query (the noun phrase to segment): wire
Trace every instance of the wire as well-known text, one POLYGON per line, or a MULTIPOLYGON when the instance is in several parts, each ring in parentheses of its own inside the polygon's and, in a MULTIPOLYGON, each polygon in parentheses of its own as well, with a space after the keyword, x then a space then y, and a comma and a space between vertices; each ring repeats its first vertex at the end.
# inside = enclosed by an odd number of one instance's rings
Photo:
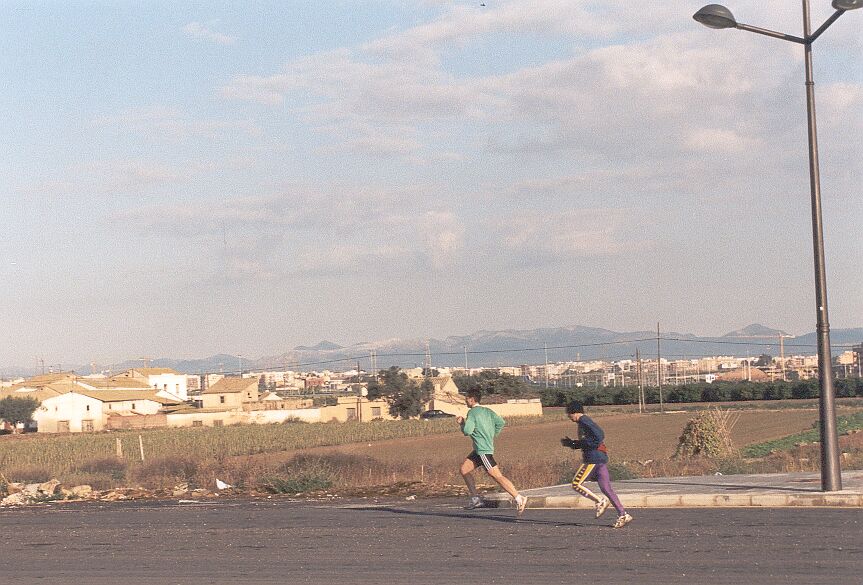
MULTIPOLYGON (((481 350, 437 352, 435 356, 447 356, 484 355, 536 352, 548 350, 562 350, 625 345, 648 342, 656 342, 657 336, 643 338, 615 341, 541 347, 513 348, 489 350, 481 350)), ((770 347, 779 346, 778 342, 771 343, 718 340, 710 340, 660 336, 658 340, 692 343, 756 347, 770 347)), ((343 362, 355 362, 369 358, 368 354, 353 356, 348 356, 325 360, 292 363, 298 369, 311 366, 321 366, 335 364, 343 362)), ((397 352, 385 354, 375 353, 377 358, 410 358, 425 358, 425 352, 397 352)), ((713 354, 666 354, 666 357, 688 358, 705 357, 720 357, 713 354)), ((791 344, 785 343, 784 348, 815 348, 818 344, 791 344)), ((258 366, 261 370, 266 370, 279 367, 284 362, 268 365, 258 366)), ((833 344, 832 348, 853 348, 854 344, 833 344)), ((631 357, 629 353, 611 357, 631 357)), ((243 372, 229 371, 218 373, 234 374, 243 372)), ((202 375, 217 372, 201 372, 202 375)), ((578 360, 582 361, 596 361, 594 360, 578 360)))

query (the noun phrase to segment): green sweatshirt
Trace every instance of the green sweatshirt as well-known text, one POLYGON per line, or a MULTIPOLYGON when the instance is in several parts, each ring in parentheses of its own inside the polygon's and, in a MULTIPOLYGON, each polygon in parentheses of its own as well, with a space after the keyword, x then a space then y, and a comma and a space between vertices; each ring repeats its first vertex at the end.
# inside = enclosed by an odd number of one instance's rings
POLYGON ((476 405, 469 410, 462 426, 462 433, 472 438, 474 451, 478 454, 494 454, 494 449, 493 440, 500 433, 505 424, 504 419, 490 409, 479 405, 476 405))

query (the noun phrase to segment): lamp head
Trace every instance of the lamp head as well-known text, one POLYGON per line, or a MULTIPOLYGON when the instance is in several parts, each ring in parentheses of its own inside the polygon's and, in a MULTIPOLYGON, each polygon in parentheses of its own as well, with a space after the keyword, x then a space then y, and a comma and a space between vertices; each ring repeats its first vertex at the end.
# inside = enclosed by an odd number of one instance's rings
POLYGON ((847 11, 852 10, 863 7, 863 0, 833 0, 832 5, 834 9, 847 11))
MULTIPOLYGON (((737 22, 729 9, 721 5, 715 4, 711 4, 703 7, 693 15, 694 20, 710 28, 716 29, 733 28, 737 26, 737 22)), ((857 2, 863 4, 863 0, 834 0, 834 4, 837 2, 857 2)))

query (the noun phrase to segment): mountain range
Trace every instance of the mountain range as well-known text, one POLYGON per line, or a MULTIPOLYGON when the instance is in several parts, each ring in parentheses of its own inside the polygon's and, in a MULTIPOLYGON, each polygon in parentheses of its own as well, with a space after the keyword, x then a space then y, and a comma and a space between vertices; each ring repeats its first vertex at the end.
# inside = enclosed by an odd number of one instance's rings
MULTIPOLYGON (((283 353, 254 359, 224 354, 191 360, 163 358, 148 361, 149 367, 166 367, 185 373, 221 372, 235 373, 239 370, 289 369, 303 371, 327 370, 342 371, 359 367, 369 371, 374 353, 377 368, 422 366, 429 355, 433 367, 488 367, 599 359, 618 360, 636 357, 636 350, 644 359, 655 359, 657 352, 657 331, 617 332, 600 328, 575 326, 524 330, 479 331, 465 336, 450 336, 443 339, 394 339, 365 342, 344 346, 326 340, 312 346, 299 346, 283 353)), ((796 337, 756 323, 718 337, 702 337, 687 333, 660 331, 659 352, 664 359, 679 359, 709 356, 737 356, 780 355, 780 337, 783 341, 785 355, 814 355, 817 351, 817 337, 815 332, 796 337)), ((832 353, 836 355, 863 341, 863 328, 831 329, 832 353)), ((114 373, 142 365, 141 360, 131 360, 113 367, 114 373)), ((80 373, 90 373, 90 365, 74 369, 80 373)))

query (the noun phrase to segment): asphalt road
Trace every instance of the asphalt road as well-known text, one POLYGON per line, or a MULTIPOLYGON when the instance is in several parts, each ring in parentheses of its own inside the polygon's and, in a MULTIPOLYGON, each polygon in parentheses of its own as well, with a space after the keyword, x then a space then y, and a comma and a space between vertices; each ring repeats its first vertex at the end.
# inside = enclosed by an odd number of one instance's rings
POLYGON ((631 510, 636 520, 621 531, 609 528, 615 512, 596 522, 588 510, 530 510, 517 522, 512 510, 463 511, 455 500, 307 503, 283 500, 221 501, 196 503, 55 504, 44 507, 0 510, 3 543, 0 549, 0 583, 123 585, 158 584, 332 584, 336 583, 433 584, 468 583, 568 584, 798 584, 863 585, 863 510, 801 508, 797 509, 691 509, 631 510))

